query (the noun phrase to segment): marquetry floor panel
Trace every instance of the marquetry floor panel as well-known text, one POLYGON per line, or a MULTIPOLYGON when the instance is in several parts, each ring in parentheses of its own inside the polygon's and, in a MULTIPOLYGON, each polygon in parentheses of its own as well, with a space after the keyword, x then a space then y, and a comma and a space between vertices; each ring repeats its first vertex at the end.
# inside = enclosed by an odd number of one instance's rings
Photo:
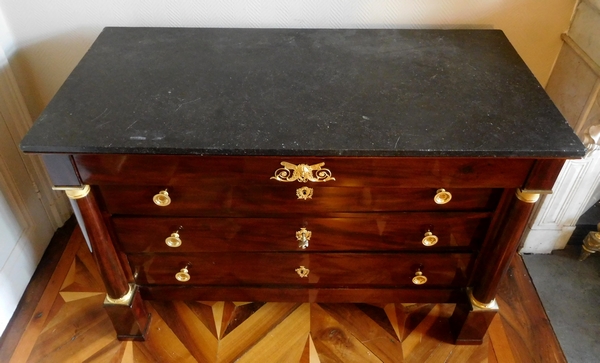
POLYGON ((117 342, 111 323, 102 307, 104 295, 101 279, 92 257, 78 231, 75 231, 52 279, 62 279, 49 284, 31 321, 12 355, 11 362, 178 362, 288 362, 292 363, 369 362, 467 363, 474 362, 528 362, 529 357, 522 359, 523 353, 515 354, 512 345, 532 345, 522 341, 511 342, 503 326, 508 322, 513 327, 511 321, 496 316, 482 346, 456 346, 452 344, 448 320, 454 306, 445 304, 330 304, 205 301, 186 302, 152 301, 146 303, 152 318, 146 342, 117 342))

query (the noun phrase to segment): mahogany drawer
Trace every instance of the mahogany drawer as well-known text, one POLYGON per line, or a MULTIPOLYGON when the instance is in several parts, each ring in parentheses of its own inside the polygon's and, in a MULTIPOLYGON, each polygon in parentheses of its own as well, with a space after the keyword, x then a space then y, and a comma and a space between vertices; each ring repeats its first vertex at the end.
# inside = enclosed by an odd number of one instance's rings
POLYGON ((259 252, 280 251, 301 251, 300 242, 307 240, 306 251, 387 251, 410 250, 444 251, 471 248, 480 244, 484 238, 491 219, 491 213, 396 213, 392 214, 357 214, 340 218, 313 218, 307 217, 285 218, 140 218, 116 217, 112 219, 120 247, 126 253, 162 252, 171 253, 194 252, 222 252, 245 251, 259 252), (165 241, 174 231, 178 231, 180 246, 170 248, 165 241), (422 242, 425 235, 430 230, 438 240, 433 246, 425 246, 422 242))
POLYGON ((379 254, 359 253, 234 253, 175 254, 133 254, 128 256, 138 284, 175 285, 189 286, 198 285, 232 285, 236 286, 259 285, 313 285, 321 287, 334 286, 338 287, 377 286, 397 287, 406 286, 417 286, 411 281, 419 268, 428 281, 419 287, 457 287, 466 286, 471 266, 472 255, 467 253, 439 254, 405 253, 401 254, 383 253, 379 254), (187 282, 179 282, 174 275, 187 265, 190 278, 187 282), (301 278, 297 271, 302 265, 310 271, 307 277, 301 278))
POLYGON ((113 214, 171 216, 240 216, 277 215, 283 213, 301 213, 305 214, 347 212, 432 211, 489 211, 494 209, 502 193, 501 189, 479 188, 481 189, 459 188, 448 189, 453 198, 446 204, 437 204, 433 201, 437 190, 431 188, 365 187, 323 188, 315 186, 312 198, 307 200, 299 199, 296 195, 297 185, 279 185, 268 187, 261 187, 245 185, 232 186, 224 184, 208 189, 201 185, 168 188, 171 203, 167 206, 158 206, 153 203, 153 196, 160 192, 161 187, 148 185, 141 186, 129 185, 101 185, 99 188, 109 213, 113 214))
MULTIPOLYGON (((507 188, 520 187, 529 173, 534 160, 521 158, 505 159, 491 158, 443 158, 369 157, 323 157, 211 156, 140 155, 83 155, 72 156, 82 182, 89 184, 121 184, 132 185, 147 184, 161 187, 202 186, 207 189, 219 188, 223 185, 238 185, 271 186, 279 184, 291 184, 273 179, 279 169, 283 168, 280 162, 288 162, 294 165, 316 165, 324 163, 320 168, 329 170, 334 180, 323 182, 307 182, 309 186, 318 185, 322 187, 358 186, 381 187, 396 186, 401 187, 448 188, 454 187, 469 188, 507 188)), ((294 181, 295 186, 301 186, 307 184, 294 181)), ((309 173, 314 177, 318 174, 316 170, 309 173)))

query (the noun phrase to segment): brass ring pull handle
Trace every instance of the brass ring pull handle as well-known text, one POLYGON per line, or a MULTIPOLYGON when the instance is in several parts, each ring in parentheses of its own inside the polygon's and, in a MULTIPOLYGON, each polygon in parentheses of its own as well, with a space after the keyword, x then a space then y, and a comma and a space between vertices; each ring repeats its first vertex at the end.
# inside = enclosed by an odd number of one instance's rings
POLYGON ((310 239, 312 234, 312 232, 307 230, 306 228, 301 228, 300 230, 296 232, 296 236, 298 243, 298 247, 302 249, 304 249, 308 248, 310 239))
POLYGON ((186 265, 186 266, 179 271, 179 272, 175 274, 175 278, 179 281, 182 282, 186 282, 190 280, 190 275, 188 272, 188 265, 186 265))
POLYGON ((167 206, 171 203, 171 199, 169 196, 169 192, 168 194, 167 189, 161 191, 153 197, 153 202, 158 206, 163 207, 167 206))
POLYGON ((431 232, 432 231, 428 231, 424 234, 424 238, 422 240, 422 244, 425 246, 431 246, 435 245, 438 241, 438 237, 431 232))
POLYGON ((416 273, 415 271, 415 275, 412 279, 413 284, 418 285, 422 285, 426 283, 427 281, 427 277, 424 275, 423 274, 420 269, 417 269, 416 273))
POLYGON ((176 248, 182 245, 182 241, 180 237, 179 232, 182 228, 181 226, 179 229, 175 231, 168 237, 165 240, 166 245, 173 248, 176 248))
POLYGON ((300 268, 295 269, 295 270, 300 277, 301 278, 307 277, 309 275, 310 271, 309 269, 303 266, 298 267, 300 268))
POLYGON ((436 190, 436 194, 434 198, 434 202, 437 204, 445 204, 449 202, 452 198, 452 194, 444 189, 443 188, 436 190))

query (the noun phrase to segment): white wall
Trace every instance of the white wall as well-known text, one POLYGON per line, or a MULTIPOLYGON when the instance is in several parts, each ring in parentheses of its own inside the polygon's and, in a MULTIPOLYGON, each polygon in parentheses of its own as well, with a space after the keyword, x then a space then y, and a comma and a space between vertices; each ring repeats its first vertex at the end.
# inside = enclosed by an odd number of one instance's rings
POLYGON ((8 62, 5 51, 14 50, 14 43, 0 13, 0 231, 0 333, 2 333, 12 314, 56 228, 61 226, 70 213, 70 209, 63 196, 55 193, 50 188, 50 183, 38 158, 24 155, 18 150, 18 143, 30 127, 32 122, 8 62))
POLYGON ((201 0, 51 0, 0 0, 0 6, 15 37, 19 53, 10 60, 31 114, 36 118, 104 26, 175 26, 198 27, 286 27, 367 28, 487 27, 503 30, 542 84, 546 82, 561 45, 559 35, 567 30, 576 0, 201 0))

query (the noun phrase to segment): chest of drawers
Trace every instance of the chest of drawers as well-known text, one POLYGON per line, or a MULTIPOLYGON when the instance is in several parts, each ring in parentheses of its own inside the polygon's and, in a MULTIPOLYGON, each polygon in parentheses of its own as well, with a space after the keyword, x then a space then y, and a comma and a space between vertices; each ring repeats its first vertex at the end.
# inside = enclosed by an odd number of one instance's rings
POLYGON ((565 158, 581 157, 584 149, 500 31, 296 30, 110 28, 104 30, 21 144, 24 151, 42 153, 56 187, 65 190, 74 201, 107 287, 105 306, 121 339, 144 339, 149 319, 142 299, 333 302, 432 302, 457 304, 452 320, 458 343, 479 343, 497 306, 494 299, 498 283, 516 249, 525 224, 539 194, 549 192, 565 158))
MULTIPOLYGON (((193 287, 197 292, 185 291, 185 298, 202 299, 229 299, 226 291, 221 295, 215 294, 214 288, 239 289, 246 291, 245 300, 288 300, 287 289, 295 294, 304 291, 303 301, 308 301, 310 293, 317 302, 320 289, 358 288, 363 289, 383 288, 387 289, 410 288, 420 284, 445 289, 448 296, 467 286, 476 258, 504 189, 521 185, 534 161, 525 159, 509 163, 491 159, 355 158, 287 158, 298 163, 280 162, 280 157, 236 157, 75 155, 73 159, 84 182, 95 186, 109 216, 119 249, 126 254, 137 283, 142 287, 142 294, 152 298, 170 298, 174 293, 164 293, 164 285, 193 287), (265 286, 277 288, 277 294, 263 294, 259 289, 265 286), (184 282, 178 274, 184 267, 187 277, 184 282), (501 179, 492 177, 502 173, 506 175, 501 179), (413 280, 418 270, 421 277, 413 280), (158 287, 161 294, 152 293, 158 287)), ((359 301, 364 298, 358 294, 353 300, 359 301)), ((427 300, 426 293, 418 298, 427 300)))

